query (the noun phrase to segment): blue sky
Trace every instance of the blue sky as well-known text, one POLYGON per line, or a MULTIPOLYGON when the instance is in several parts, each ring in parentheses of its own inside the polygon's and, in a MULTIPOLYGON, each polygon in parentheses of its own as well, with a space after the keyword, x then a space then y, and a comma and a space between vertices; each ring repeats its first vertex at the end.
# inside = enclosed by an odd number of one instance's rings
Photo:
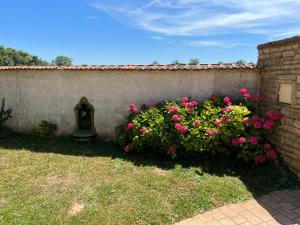
POLYGON ((256 46, 258 44, 300 34, 300 22, 299 18, 300 6, 300 0, 160 0, 8 0, 0 0, 1 4, 0 22, 0 44, 5 46, 24 50, 50 61, 58 55, 65 55, 73 58, 75 64, 149 64, 156 60, 163 64, 168 63, 176 59, 182 62, 187 62, 191 58, 198 58, 201 63, 231 62, 241 59, 256 62, 257 54, 256 46))

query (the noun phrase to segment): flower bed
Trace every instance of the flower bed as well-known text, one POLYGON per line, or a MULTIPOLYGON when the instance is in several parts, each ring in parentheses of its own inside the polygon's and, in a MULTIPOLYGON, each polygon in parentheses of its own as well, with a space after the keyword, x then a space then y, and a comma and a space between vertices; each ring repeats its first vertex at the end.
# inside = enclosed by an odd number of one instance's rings
POLYGON ((136 151, 136 152, 151 151, 161 154, 168 154, 173 158, 185 155, 196 155, 207 152, 234 154, 239 160, 252 161, 258 163, 264 163, 268 161, 274 161, 278 155, 273 146, 267 141, 267 137, 285 116, 271 111, 267 112, 266 115, 260 115, 258 109, 263 100, 263 96, 253 95, 249 94, 245 88, 240 90, 241 95, 240 99, 235 101, 229 97, 211 96, 210 98, 203 101, 192 100, 187 97, 180 98, 176 101, 168 101, 150 106, 142 105, 140 111, 134 104, 130 104, 128 111, 129 113, 126 124, 119 126, 116 131, 118 143, 123 147, 125 152, 136 151))

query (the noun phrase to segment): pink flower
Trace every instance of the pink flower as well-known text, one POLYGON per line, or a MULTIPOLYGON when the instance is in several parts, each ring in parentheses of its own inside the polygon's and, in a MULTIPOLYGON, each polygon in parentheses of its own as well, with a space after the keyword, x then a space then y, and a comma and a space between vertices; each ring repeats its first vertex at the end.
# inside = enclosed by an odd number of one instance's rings
POLYGON ((124 150, 125 153, 128 153, 129 151, 130 150, 128 145, 126 146, 125 146, 123 150, 124 150))
POLYGON ((215 95, 211 95, 210 98, 212 101, 215 101, 216 97, 215 95))
POLYGON ((187 97, 185 97, 182 99, 184 103, 187 103, 189 100, 189 98, 187 97))
POLYGON ((267 156, 271 159, 275 158, 277 155, 277 153, 272 149, 271 149, 267 151, 267 156))
POLYGON ((133 110, 135 108, 135 104, 131 103, 130 105, 129 103, 129 109, 133 110))
POLYGON ((179 132, 179 133, 183 134, 186 133, 186 132, 188 128, 185 126, 179 123, 177 123, 176 122, 175 127, 179 132))
POLYGON ((139 109, 135 108, 133 110, 134 114, 138 114, 139 113, 139 109))
POLYGON ((213 134, 217 134, 219 132, 216 130, 207 130, 206 133, 212 135, 213 134))
POLYGON ((171 144, 168 148, 168 152, 169 154, 176 153, 176 148, 172 145, 171 144))
POLYGON ((260 122, 260 118, 256 116, 253 116, 252 120, 255 122, 260 122))
POLYGON ((197 101, 192 101, 192 103, 191 101, 189 105, 192 107, 194 107, 198 105, 197 101))
POLYGON ((181 106, 185 108, 188 104, 189 103, 183 102, 182 101, 181 106))
POLYGON ((143 135, 145 133, 147 129, 145 128, 141 128, 140 131, 143 135))
POLYGON ((243 96, 245 100, 246 98, 246 100, 252 97, 251 96, 249 93, 245 93, 243 96))
POLYGON ((267 114, 267 115, 270 119, 275 121, 280 120, 285 118, 285 115, 283 114, 278 114, 272 111, 268 111, 267 114))
POLYGON ((251 145, 257 145, 258 143, 258 137, 256 136, 251 136, 249 142, 251 145))
POLYGON ((232 103, 232 101, 231 103, 232 99, 228 97, 225 97, 223 100, 226 105, 231 105, 232 103))
POLYGON ((267 130, 272 128, 275 124, 273 120, 267 120, 264 124, 264 128, 267 129, 267 130))
POLYGON ((173 115, 172 117, 172 121, 177 122, 181 121, 182 117, 177 115, 173 115))
POLYGON ((223 108, 220 110, 224 113, 230 111, 230 108, 226 107, 224 108, 223 108))
POLYGON ((285 114, 277 114, 277 119, 280 120, 284 119, 286 116, 285 114))
POLYGON ((134 125, 131 121, 130 124, 129 122, 127 126, 128 130, 132 130, 134 127, 134 125))
POLYGON ((222 122, 223 121, 219 120, 215 122, 216 127, 217 126, 220 126, 222 122))
POLYGON ((249 118, 244 119, 244 123, 243 121, 244 125, 249 126, 251 122, 251 119, 249 118))
POLYGON ((170 109, 170 111, 174 112, 172 113, 177 113, 178 111, 178 107, 174 106, 171 106, 170 109))
POLYGON ((272 148, 271 144, 267 143, 265 145, 264 143, 264 148, 268 150, 272 149, 272 148))
POLYGON ((201 124, 200 120, 195 120, 194 122, 194 126, 198 127, 198 126, 202 125, 201 124))
POLYGON ((264 155, 260 155, 256 157, 255 161, 259 163, 265 163, 266 161, 266 157, 264 155))
POLYGON ((192 108, 188 108, 188 110, 190 113, 194 113, 194 109, 192 108))
POLYGON ((232 140, 233 145, 239 145, 243 144, 246 140, 247 139, 243 137, 239 137, 232 140))
POLYGON ((254 101, 258 101, 263 99, 263 97, 259 95, 254 95, 250 98, 254 101))
POLYGON ((262 128, 262 124, 259 122, 254 122, 253 127, 256 129, 261 129, 262 128))
POLYGON ((220 122, 225 122, 229 120, 231 118, 229 116, 225 115, 226 116, 222 116, 220 120, 222 121, 220 122))
POLYGON ((248 90, 244 88, 240 90, 240 93, 243 95, 248 93, 248 90))
POLYGON ((266 114, 269 118, 273 120, 277 120, 277 113, 276 113, 272 111, 268 111, 266 114))

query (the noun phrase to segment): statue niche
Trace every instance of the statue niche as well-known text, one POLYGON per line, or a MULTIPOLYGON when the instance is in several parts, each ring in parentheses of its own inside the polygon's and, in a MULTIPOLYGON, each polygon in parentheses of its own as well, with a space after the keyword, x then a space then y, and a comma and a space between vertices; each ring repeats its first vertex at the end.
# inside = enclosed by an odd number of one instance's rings
POLYGON ((74 109, 75 113, 75 130, 72 135, 75 141, 84 142, 86 142, 94 140, 97 135, 95 131, 94 122, 94 108, 88 101, 86 97, 82 97, 79 103, 78 103, 74 109))

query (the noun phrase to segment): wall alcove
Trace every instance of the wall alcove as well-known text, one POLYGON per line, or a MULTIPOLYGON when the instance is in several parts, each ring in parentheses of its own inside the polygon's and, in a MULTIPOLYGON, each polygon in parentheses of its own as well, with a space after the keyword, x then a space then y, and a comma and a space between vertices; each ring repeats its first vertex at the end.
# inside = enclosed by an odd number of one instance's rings
POLYGON ((78 104, 76 105, 74 109, 75 113, 75 130, 72 135, 75 141, 84 142, 90 141, 94 140, 97 135, 95 130, 94 121, 94 115, 95 111, 93 105, 90 104, 86 97, 82 97, 78 104))

